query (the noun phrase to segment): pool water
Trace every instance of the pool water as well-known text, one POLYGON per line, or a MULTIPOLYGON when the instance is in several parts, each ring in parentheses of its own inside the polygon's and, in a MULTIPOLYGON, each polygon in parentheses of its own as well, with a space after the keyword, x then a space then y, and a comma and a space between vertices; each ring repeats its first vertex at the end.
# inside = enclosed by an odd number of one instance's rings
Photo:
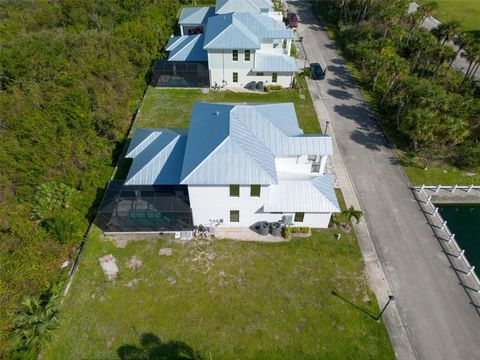
POLYGON ((465 254, 470 263, 478 269, 480 270, 480 204, 438 204, 439 211, 443 218, 447 221, 450 231, 455 234, 455 238, 460 247, 465 250, 465 254))

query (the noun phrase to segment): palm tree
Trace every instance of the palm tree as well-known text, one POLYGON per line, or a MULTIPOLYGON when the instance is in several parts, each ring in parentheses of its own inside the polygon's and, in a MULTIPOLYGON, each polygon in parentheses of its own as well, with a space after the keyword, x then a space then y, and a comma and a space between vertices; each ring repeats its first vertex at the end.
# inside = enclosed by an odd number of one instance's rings
POLYGON ((438 129, 439 122, 438 121, 438 117, 436 113, 428 109, 417 108, 409 111, 404 118, 400 125, 400 130, 411 138, 414 150, 417 152, 422 145, 431 144, 435 139, 435 134, 438 129))
POLYGON ((363 215, 363 212, 359 210, 357 210, 352 206, 351 206, 347 209, 342 211, 342 214, 346 216, 347 218, 347 222, 350 222, 352 219, 353 218, 355 219, 357 224, 359 223, 363 215))
POLYGON ((466 46, 462 55, 469 63, 469 65, 462 81, 462 85, 466 81, 471 77, 473 77, 480 64, 480 43, 471 43, 466 46))
POLYGON ((35 352, 36 354, 46 344, 51 337, 54 329, 58 326, 59 322, 58 315, 59 315, 58 302, 60 295, 61 285, 57 284, 49 288, 44 294, 35 297, 31 296, 26 296, 22 302, 23 307, 22 311, 13 318, 15 328, 13 332, 13 337, 17 344, 17 349, 21 351, 35 352))
POLYGON ((459 22, 455 20, 453 20, 443 23, 442 23, 431 31, 437 38, 438 42, 442 41, 442 45, 443 45, 448 41, 455 39, 456 37, 460 32, 460 22, 459 22))
POLYGON ((454 58, 450 61, 449 66, 451 66, 453 62, 460 52, 467 46, 473 43, 474 41, 474 36, 469 33, 465 32, 461 32, 454 40, 455 46, 456 44, 458 48, 454 58))
POLYGON ((453 60, 455 56, 455 52, 454 50, 451 46, 445 45, 438 45, 436 48, 436 59, 437 63, 433 71, 432 79, 433 81, 436 77, 440 68, 445 61, 451 62, 450 61, 452 58, 453 60))

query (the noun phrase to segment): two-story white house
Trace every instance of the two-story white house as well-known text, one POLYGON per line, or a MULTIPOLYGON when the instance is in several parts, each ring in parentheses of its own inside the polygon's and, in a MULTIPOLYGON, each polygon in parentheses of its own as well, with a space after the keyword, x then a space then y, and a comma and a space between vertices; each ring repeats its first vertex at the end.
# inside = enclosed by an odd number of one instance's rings
POLYGON ((262 82, 266 85, 276 84, 285 87, 291 86, 295 75, 299 69, 296 59, 290 55, 294 34, 292 30, 287 28, 281 20, 282 15, 273 11, 273 6, 270 0, 218 0, 216 7, 187 8, 183 9, 179 21, 181 35, 170 38, 165 50, 169 52, 168 61, 186 61, 207 62, 209 67, 210 87, 233 88, 244 87, 248 84, 262 82))
POLYGON ((332 138, 326 135, 305 135, 298 125, 293 103, 269 104, 234 104, 196 103, 193 108, 190 129, 138 129, 129 146, 126 157, 133 159, 125 184, 127 186, 151 185, 155 186, 170 185, 187 185, 194 225, 208 225, 214 222, 229 227, 249 227, 260 221, 282 221, 288 224, 321 228, 327 228, 332 214, 340 211, 331 176, 325 173, 325 165, 328 156, 332 154, 332 138))

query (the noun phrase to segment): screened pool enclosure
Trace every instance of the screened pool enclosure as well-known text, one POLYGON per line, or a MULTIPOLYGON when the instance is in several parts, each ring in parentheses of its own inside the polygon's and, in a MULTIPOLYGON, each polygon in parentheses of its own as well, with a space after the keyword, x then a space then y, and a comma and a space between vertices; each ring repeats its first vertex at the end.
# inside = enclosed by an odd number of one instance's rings
POLYGON ((210 85, 208 63, 204 62, 174 61, 160 60, 155 63, 153 68, 152 81, 152 86, 159 87, 189 87, 208 88, 210 85))
POLYGON ((192 215, 190 206, 187 186, 176 185, 172 186, 125 186, 123 181, 116 180, 109 183, 97 214, 96 225, 105 232, 152 232, 175 231, 190 231, 193 227, 192 215))

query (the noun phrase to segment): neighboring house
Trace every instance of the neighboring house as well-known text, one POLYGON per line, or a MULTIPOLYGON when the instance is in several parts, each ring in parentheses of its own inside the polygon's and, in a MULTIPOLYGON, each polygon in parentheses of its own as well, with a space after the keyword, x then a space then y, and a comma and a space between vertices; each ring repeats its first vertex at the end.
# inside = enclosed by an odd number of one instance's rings
POLYGON ((324 228, 328 227, 332 212, 340 212, 331 176, 324 173, 327 157, 332 154, 332 138, 326 135, 304 135, 298 124, 293 103, 269 104, 236 104, 198 103, 193 106, 190 129, 137 129, 125 156, 133 159, 124 187, 152 186, 160 189, 164 186, 186 186, 194 225, 218 223, 228 227, 249 227, 260 221, 282 221, 287 224, 324 228))
POLYGON ((273 6, 270 0, 218 0, 215 8, 211 7, 184 8, 179 19, 180 36, 172 37, 165 48, 169 54, 168 61, 199 62, 207 62, 211 87, 225 87, 229 88, 244 87, 251 82, 262 82, 266 85, 271 84, 277 84, 287 88, 292 85, 295 74, 299 69, 296 59, 290 55, 294 32, 286 27, 281 20, 281 13, 273 13, 273 6))

